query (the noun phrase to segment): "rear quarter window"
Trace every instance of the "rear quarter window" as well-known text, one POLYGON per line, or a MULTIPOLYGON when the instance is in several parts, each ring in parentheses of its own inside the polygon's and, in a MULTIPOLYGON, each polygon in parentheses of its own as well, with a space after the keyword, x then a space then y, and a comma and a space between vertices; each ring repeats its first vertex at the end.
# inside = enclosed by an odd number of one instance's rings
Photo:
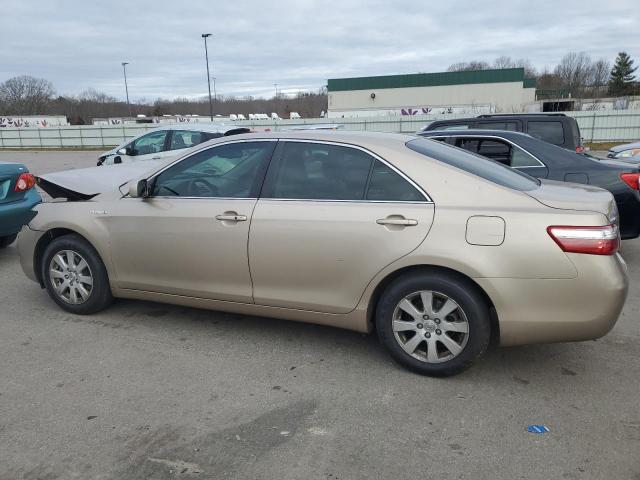
POLYGON ((528 121, 527 126, 527 133, 532 136, 555 145, 563 145, 565 142, 564 130, 562 122, 556 121, 528 121))
POLYGON ((514 170, 499 163, 456 147, 427 139, 416 139, 406 143, 407 147, 416 152, 447 164, 507 188, 520 191, 530 191, 539 187, 540 181, 518 170, 514 170))

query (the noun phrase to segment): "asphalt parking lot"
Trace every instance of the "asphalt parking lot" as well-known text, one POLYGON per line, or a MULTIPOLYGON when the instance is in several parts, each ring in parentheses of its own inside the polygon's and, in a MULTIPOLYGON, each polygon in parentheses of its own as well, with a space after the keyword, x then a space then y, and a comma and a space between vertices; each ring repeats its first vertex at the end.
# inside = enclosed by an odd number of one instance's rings
MULTIPOLYGON (((0 480, 113 479, 378 479, 425 478, 452 479, 640 479, 640 240, 622 242, 632 281, 628 300, 619 322, 608 336, 591 342, 494 349, 472 369, 452 379, 431 379, 412 374, 393 363, 374 337, 331 328, 134 301, 120 301, 102 314, 80 317, 62 311, 21 272, 15 246, 0 251, 0 480), (547 425, 548 434, 526 432, 529 424, 547 425)), ((0 161, 21 161, 36 173, 94 165, 98 152, 0 152, 0 161)))

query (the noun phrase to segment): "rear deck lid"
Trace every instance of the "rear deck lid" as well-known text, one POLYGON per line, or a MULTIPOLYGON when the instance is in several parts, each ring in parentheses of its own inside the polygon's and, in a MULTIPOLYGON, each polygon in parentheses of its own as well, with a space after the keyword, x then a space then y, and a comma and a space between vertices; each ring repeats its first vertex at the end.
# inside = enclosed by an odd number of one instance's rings
POLYGON ((23 198, 25 192, 16 192, 15 189, 16 182, 21 174, 29 171, 24 165, 18 163, 0 162, 0 204, 7 203, 19 200, 23 198))
POLYGON ((613 195, 608 191, 594 186, 547 180, 541 180, 541 184, 539 188, 524 192, 546 206, 558 209, 582 211, 589 211, 601 213, 607 217, 613 224, 617 219, 617 207, 613 195))

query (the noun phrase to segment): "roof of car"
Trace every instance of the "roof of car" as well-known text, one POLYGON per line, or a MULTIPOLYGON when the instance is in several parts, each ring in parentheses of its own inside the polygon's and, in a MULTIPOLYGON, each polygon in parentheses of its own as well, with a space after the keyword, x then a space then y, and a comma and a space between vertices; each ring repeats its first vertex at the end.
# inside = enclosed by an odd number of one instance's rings
POLYGON ((546 118, 558 120, 558 118, 571 118, 566 115, 561 113, 541 113, 506 114, 485 114, 474 117, 457 118, 436 120, 432 123, 446 122, 448 123, 476 121, 498 120, 504 120, 525 118, 529 119, 534 118, 546 118))
POLYGON ((424 137, 429 136, 499 136, 507 138, 534 138, 525 133, 505 130, 485 129, 462 129, 458 130, 450 129, 443 129, 441 130, 437 130, 421 131, 417 134, 424 137))
POLYGON ((241 129, 246 127, 235 125, 228 125, 217 123, 179 123, 177 124, 170 124, 159 126, 156 130, 181 130, 198 131, 216 133, 221 133, 223 134, 231 130, 241 129))
MULTIPOLYGON (((380 144, 389 145, 393 143, 398 144, 404 144, 409 141, 417 139, 415 135, 406 134, 371 132, 353 131, 337 130, 288 130, 276 132, 260 132, 235 135, 225 140, 248 139, 289 139, 319 141, 331 141, 341 143, 356 144, 380 144)), ((222 139, 215 139, 210 142, 215 143, 222 139)))

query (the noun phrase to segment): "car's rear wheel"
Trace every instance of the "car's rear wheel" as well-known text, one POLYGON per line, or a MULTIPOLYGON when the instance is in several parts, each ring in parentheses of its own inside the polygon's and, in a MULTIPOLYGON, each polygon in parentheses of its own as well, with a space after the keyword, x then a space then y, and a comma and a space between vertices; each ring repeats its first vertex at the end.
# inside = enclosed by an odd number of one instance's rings
POLYGON ((13 243, 16 239, 17 238, 17 234, 13 234, 15 235, 4 236, 0 237, 0 248, 4 248, 7 247, 13 243))
POLYGON ((110 288, 107 271, 98 253, 88 242, 78 235, 64 235, 53 240, 47 247, 42 257, 41 272, 46 288, 51 298, 64 309, 74 314, 88 314, 95 313, 107 307, 113 300, 110 288))
POLYGON ((395 360, 414 372, 432 376, 448 376, 458 373, 467 368, 486 351, 490 340, 490 323, 489 308, 483 296, 471 282, 450 273, 410 274, 400 278, 389 285, 382 294, 376 310, 376 325, 379 338, 395 360))

